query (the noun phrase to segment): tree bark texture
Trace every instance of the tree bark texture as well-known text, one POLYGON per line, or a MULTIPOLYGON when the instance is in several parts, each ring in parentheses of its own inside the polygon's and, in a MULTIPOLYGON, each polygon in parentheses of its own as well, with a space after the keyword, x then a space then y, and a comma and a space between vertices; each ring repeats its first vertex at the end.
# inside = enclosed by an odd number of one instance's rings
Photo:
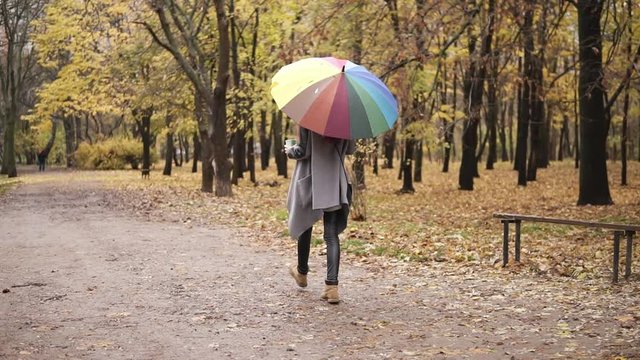
MULTIPOLYGON (((495 0, 489 0, 488 24, 486 33, 483 37, 479 53, 476 53, 476 37, 469 31, 469 49, 470 63, 464 78, 465 110, 467 117, 463 123, 462 148, 462 158, 459 175, 459 188, 462 190, 473 190, 473 179, 478 173, 476 150, 478 143, 478 129, 481 117, 481 113, 483 92, 483 84, 486 71, 485 59, 491 52, 491 46, 493 31, 495 4, 495 0)), ((475 8, 477 4, 473 0, 469 3, 471 8, 475 8)))
POLYGON ((532 103, 531 99, 534 93, 534 89, 532 89, 532 79, 534 74, 533 61, 533 50, 534 46, 533 41, 532 27, 533 19, 533 1, 529 0, 527 3, 522 31, 524 54, 524 59, 522 69, 522 87, 521 92, 518 119, 518 128, 516 150, 516 162, 515 166, 518 171, 518 185, 522 186, 526 186, 527 182, 527 154, 529 130, 531 119, 532 107, 532 103))
MULTIPOLYGON (((627 186, 627 162, 628 126, 628 118, 630 99, 630 82, 626 82, 623 106, 623 119, 622 123, 621 148, 621 186, 627 186)), ((629 24, 627 28, 628 38, 626 48, 627 58, 630 62, 631 58, 633 31, 632 22, 629 20, 633 18, 632 6, 633 0, 627 0, 627 16, 629 24)))
POLYGON ((205 3, 201 9, 191 9, 194 11, 185 11, 178 2, 171 0, 166 0, 149 3, 158 17, 165 39, 160 39, 150 24, 143 23, 155 41, 166 50, 171 53, 195 88, 195 92, 201 98, 204 105, 203 114, 207 124, 199 124, 202 143, 205 149, 203 155, 213 156, 213 164, 211 168, 203 160, 203 174, 202 191, 211 193, 214 184, 216 197, 232 196, 231 179, 231 164, 228 158, 226 104, 226 95, 229 76, 230 50, 229 25, 224 0, 214 0, 218 39, 215 82, 210 78, 210 55, 204 53, 200 43, 201 39, 197 30, 192 26, 193 16, 205 17, 209 12, 209 2, 205 3), (212 173, 215 177, 215 184, 208 179, 212 173), (182 44, 178 39, 184 40, 182 44), (183 51, 187 52, 186 56, 183 51))
POLYGON ((197 173, 198 165, 198 161, 201 159, 202 155, 201 156, 202 149, 200 139, 197 132, 193 134, 193 142, 194 146, 192 167, 191 173, 197 173))
POLYGON ((269 167, 269 163, 271 146, 271 142, 270 131, 267 131, 267 110, 260 110, 260 123, 258 131, 259 133, 260 153, 261 165, 261 170, 265 170, 269 167))
POLYGON ((74 126, 75 124, 75 117, 65 116, 62 119, 65 136, 65 150, 66 164, 67 168, 72 168, 76 166, 74 153, 77 148, 76 140, 75 136, 76 134, 74 126))
POLYGON ((283 147, 283 127, 282 120, 283 116, 281 111, 274 109, 272 112, 272 142, 274 149, 274 154, 277 170, 277 174, 286 178, 288 177, 287 172, 287 158, 286 154, 282 151, 283 147))
POLYGON ((601 1, 593 0, 578 0, 578 22, 580 71, 579 80, 580 132, 581 153, 580 151, 579 192, 578 205, 609 205, 613 203, 609 189, 606 161, 606 142, 607 132, 605 115, 604 92, 602 81, 603 68, 602 63, 602 38, 600 21, 603 5, 601 1))
POLYGON ((165 121, 168 130, 166 135, 165 154, 165 163, 163 171, 163 175, 170 176, 172 171, 172 163, 174 155, 174 142, 172 129, 170 127, 172 120, 170 116, 166 116, 165 121))

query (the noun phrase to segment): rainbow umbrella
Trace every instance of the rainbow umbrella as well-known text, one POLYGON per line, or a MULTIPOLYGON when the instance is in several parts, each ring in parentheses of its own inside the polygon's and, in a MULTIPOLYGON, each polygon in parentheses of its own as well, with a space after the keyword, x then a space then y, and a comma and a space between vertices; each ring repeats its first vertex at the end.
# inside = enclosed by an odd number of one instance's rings
POLYGON ((324 136, 345 139, 370 138, 390 129, 398 118, 397 102, 383 82, 363 67, 352 62, 331 57, 309 58, 297 61, 281 68, 272 78, 271 93, 278 107, 301 126, 324 136))

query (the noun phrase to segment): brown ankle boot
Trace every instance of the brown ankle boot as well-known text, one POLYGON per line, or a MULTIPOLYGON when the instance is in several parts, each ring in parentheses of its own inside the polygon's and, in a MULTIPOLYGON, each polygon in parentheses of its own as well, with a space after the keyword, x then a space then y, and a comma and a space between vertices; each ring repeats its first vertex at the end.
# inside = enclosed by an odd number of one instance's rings
POLYGON ((321 296, 321 298, 326 300, 331 304, 338 304, 340 301, 338 291, 338 285, 325 285, 325 288, 321 296))
POLYGON ((299 273, 298 268, 297 270, 297 265, 294 264, 289 267, 289 272, 290 274, 294 279, 296 283, 299 287, 307 287, 307 276, 308 275, 299 273))

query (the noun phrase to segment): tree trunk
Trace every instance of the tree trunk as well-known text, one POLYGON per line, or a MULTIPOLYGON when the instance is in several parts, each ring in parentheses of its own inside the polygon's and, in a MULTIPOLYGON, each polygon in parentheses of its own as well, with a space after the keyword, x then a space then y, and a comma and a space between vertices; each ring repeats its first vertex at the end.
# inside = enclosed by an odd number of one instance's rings
POLYGON ((532 81, 534 72, 533 55, 533 37, 532 30, 534 1, 528 0, 527 5, 522 32, 524 53, 524 60, 522 70, 522 87, 521 102, 519 107, 518 126, 518 132, 516 148, 516 167, 518 171, 518 185, 522 186, 526 186, 527 182, 527 142, 532 110, 532 99, 535 89, 532 85, 532 81))
POLYGON ((565 114, 563 114, 563 123, 560 131, 557 157, 558 161, 562 162, 564 158, 565 155, 567 155, 565 150, 567 145, 566 140, 568 139, 567 135, 568 129, 568 116, 565 114))
POLYGON ((51 133, 47 142, 44 147, 42 151, 45 155, 45 159, 48 156, 54 145, 57 131, 57 122, 55 119, 51 119, 52 125, 51 133))
MULTIPOLYGON (((574 107, 574 166, 577 170, 579 168, 580 154, 580 135, 579 125, 580 119, 578 101, 579 75, 575 76, 574 91, 574 99, 573 103, 574 107)), ((573 58, 574 63, 576 63, 575 54, 573 58)))
MULTIPOLYGON (((476 52, 476 43, 477 39, 470 32, 468 49, 469 47, 470 61, 468 70, 465 75, 464 86, 466 118, 464 122, 462 142, 463 146, 461 163, 459 175, 459 188, 462 190, 473 190, 473 178, 478 175, 478 170, 476 154, 476 150, 478 143, 478 128, 481 118, 481 113, 483 90, 483 84, 486 71, 486 66, 483 61, 491 52, 491 44, 494 30, 495 0, 489 0, 488 21, 487 32, 483 37, 479 55, 476 52)), ((470 8, 475 8, 475 1, 471 0, 470 8)))
POLYGON ((457 104, 457 82, 458 82, 456 66, 454 66, 454 74, 452 88, 452 120, 450 125, 445 122, 444 125, 445 129, 444 130, 445 150, 443 162, 443 167, 442 172, 447 173, 449 169, 449 165, 451 158, 451 153, 453 149, 454 145, 454 138, 456 118, 457 104))
MULTIPOLYGON (((235 124, 237 128, 232 137, 232 141, 233 153, 232 157, 233 159, 232 174, 231 183, 238 186, 238 179, 243 178, 244 162, 245 157, 244 146, 244 130, 239 129, 242 125, 235 124)), ((234 116, 239 116, 240 112, 236 111, 234 116)))
POLYGON ((173 131, 168 127, 170 127, 172 120, 170 116, 166 116, 165 120, 167 128, 169 129, 166 135, 165 156, 165 163, 163 171, 163 175, 170 176, 172 171, 172 163, 175 151, 174 148, 173 131))
POLYGON ((255 168, 255 144, 253 126, 254 126, 253 119, 251 118, 248 125, 249 132, 249 137, 247 143, 247 169, 249 172, 250 177, 250 181, 254 184, 257 182, 255 168))
POLYGON ((498 61, 498 56, 497 51, 493 50, 489 60, 490 69, 489 70, 489 77, 487 80, 487 117, 486 121, 489 137, 488 139, 489 143, 488 154, 486 164, 486 169, 490 170, 494 169, 494 164, 497 160, 497 127, 499 111, 499 107, 497 93, 498 61))
POLYGON ((499 136, 501 147, 501 161, 504 162, 509 161, 509 154, 507 149, 511 145, 507 143, 506 128, 506 119, 507 107, 511 107, 511 104, 508 104, 505 102, 501 111, 500 119, 499 136))
POLYGON ((604 91, 602 83, 602 37, 600 23, 603 3, 597 0, 578 0, 578 22, 580 71, 579 78, 580 120, 581 124, 580 131, 581 152, 580 161, 579 194, 578 205, 609 205, 613 203, 609 189, 606 162, 606 143, 607 131, 605 119, 604 96, 604 91))
POLYGON ((194 146, 192 168, 192 173, 197 173, 198 166, 198 162, 202 156, 201 154, 202 152, 202 148, 199 135, 198 136, 198 132, 193 133, 193 142, 194 146))
POLYGON ((191 155, 190 145, 189 140, 187 135, 181 135, 181 143, 183 144, 184 152, 184 161, 188 163, 190 161, 191 155))
POLYGON ((230 173, 231 165, 228 159, 227 134, 226 99, 227 87, 229 75, 229 59, 230 49, 228 20, 226 14, 224 0, 214 0, 216 12, 218 36, 218 50, 217 73, 214 91, 212 101, 208 103, 209 109, 209 125, 208 132, 213 148, 215 187, 215 195, 219 197, 226 197, 232 195, 232 190, 230 178, 230 173))
POLYGON ((75 116, 75 125, 76 135, 75 134, 76 141, 76 151, 79 145, 79 144, 83 142, 84 141, 82 131, 82 121, 81 117, 77 116, 76 118, 75 116))
MULTIPOLYGON (((182 138, 178 133, 177 136, 177 141, 178 145, 174 147, 173 151, 173 155, 174 165, 177 167, 181 167, 183 162, 183 147, 182 138)), ((174 144, 175 146, 175 142, 174 140, 174 144)))
POLYGON ((627 185, 627 149, 628 127, 628 120, 629 98, 629 83, 627 83, 625 91, 623 110, 622 132, 621 139, 621 185, 623 186, 627 185))
POLYGON ((33 25, 32 20, 38 17, 44 2, 22 1, 3 1, 0 7, 0 20, 2 31, 2 37, 0 69, 0 105, 4 118, 4 141, 2 151, 2 165, 0 173, 5 174, 9 177, 17 177, 15 142, 16 129, 20 118, 21 103, 24 98, 26 79, 30 78, 33 66, 24 65, 30 63, 31 59, 35 57, 33 43, 29 38, 33 25))
POLYGON ((373 140, 374 149, 371 155, 371 160, 373 169, 373 174, 377 176, 378 174, 379 176, 378 159, 379 145, 379 141, 377 138, 373 140))
POLYGON ((529 99, 530 113, 529 123, 530 131, 530 137, 531 143, 527 171, 527 181, 535 181, 537 177, 538 159, 542 145, 542 138, 544 118, 544 104, 541 100, 540 95, 542 91, 541 86, 543 85, 540 81, 542 74, 542 66, 541 59, 537 56, 532 56, 531 69, 531 77, 528 77, 530 84, 530 95, 529 99))
POLYGON ((147 108, 142 111, 141 126, 141 134, 143 145, 142 172, 144 174, 149 172, 151 167, 151 158, 150 154, 151 140, 151 117, 153 113, 153 108, 147 108))
MULTIPOLYGON (((613 160, 614 164, 617 160, 617 153, 618 151, 617 144, 614 140, 610 145, 610 147, 606 152, 608 161, 609 160, 613 160)), ((614 139, 616 138, 616 128, 615 123, 614 125, 609 127, 610 129, 610 137, 614 139)))
MULTIPOLYGON (((200 149, 198 155, 202 164, 201 187, 201 191, 207 193, 213 193, 214 180, 213 159, 213 146, 211 142, 207 128, 208 128, 208 119, 205 115, 206 109, 206 105, 203 97, 196 91, 194 102, 195 100, 195 115, 198 125, 198 134, 193 136, 198 136, 199 140, 198 142, 200 149)), ((194 164, 197 163, 194 159, 194 164)))
MULTIPOLYGON (((547 38, 547 16, 551 2, 547 1, 542 1, 542 12, 537 22, 537 27, 539 48, 534 59, 535 68, 533 73, 536 89, 533 93, 532 104, 532 125, 537 124, 538 128, 537 143, 535 153, 535 166, 530 164, 529 167, 533 173, 530 176, 531 180, 535 180, 536 176, 537 168, 544 168, 548 167, 549 161, 549 120, 545 111, 546 106, 546 97, 544 85, 544 75, 545 57, 547 38)), ((534 146, 532 141, 532 147, 534 146)))
POLYGON ((260 154, 261 164, 261 168, 264 172, 269 166, 271 142, 271 137, 266 134, 271 134, 267 130, 266 119, 267 121, 267 111, 263 110, 260 110, 260 117, 261 115, 259 130, 260 154))
MULTIPOLYGON (((621 186, 627 186, 627 156, 628 122, 628 117, 630 97, 630 82, 626 82, 623 109, 622 131, 621 142, 621 186)), ((627 30, 628 32, 628 37, 626 51, 628 61, 631 61, 632 51, 633 28, 630 19, 633 19, 632 6, 632 0, 627 0, 627 11, 629 22, 627 30)))
POLYGON ((201 191, 208 193, 213 193, 214 179, 213 154, 214 150, 213 145, 208 134, 207 130, 200 129, 199 133, 200 137, 202 160, 202 184, 201 191))
MULTIPOLYGON (((250 181, 255 185, 257 185, 255 166, 255 138, 254 119, 252 110, 254 106, 253 100, 250 100, 245 109, 245 113, 247 117, 247 130, 249 133, 247 148, 247 165, 250 176, 250 181)), ((253 30, 251 56, 249 67, 249 72, 253 78, 255 76, 255 71, 256 57, 258 45, 258 37, 260 20, 260 8, 255 8, 255 21, 253 30)))
POLYGON ((415 140, 409 138, 405 140, 405 146, 403 159, 401 169, 402 167, 402 173, 403 185, 400 192, 407 193, 411 193, 415 192, 413 185, 412 168, 412 164, 415 145, 415 140))
MULTIPOLYGON (((232 136, 233 160, 231 183, 237 185, 240 178, 243 178, 245 154, 244 149, 245 143, 245 126, 242 115, 241 117, 240 98, 237 94, 233 98, 233 118, 231 122, 234 132, 232 136)), ((238 93, 240 92, 241 73, 238 66, 238 44, 236 30, 235 16, 231 16, 229 21, 230 23, 230 42, 231 70, 233 82, 233 86, 238 93)), ((229 0, 229 10, 231 14, 235 14, 235 0, 229 0)))
POLYGON ((363 139, 359 139, 356 143, 356 149, 353 156, 354 160, 353 161, 352 167, 354 175, 354 183, 353 185, 359 189, 366 189, 365 175, 365 171, 364 169, 367 145, 367 140, 363 139))
POLYGON ((74 127, 75 121, 73 117, 66 116, 62 118, 64 131, 65 135, 65 148, 66 164, 67 168, 71 168, 75 167, 75 157, 74 155, 76 147, 75 144, 75 131, 74 127))
MULTIPOLYGON (((422 182, 422 171, 423 165, 422 167, 423 159, 423 142, 421 141, 417 141, 415 145, 415 162, 414 173, 413 178, 414 182, 422 182)), ((429 160, 431 160, 429 151, 428 150, 429 160)))
MULTIPOLYGON (((157 15, 165 39, 160 38, 150 23, 143 24, 157 43, 171 53, 194 86, 199 101, 206 106, 206 115, 201 118, 206 119, 207 123, 199 122, 199 129, 203 146, 207 149, 203 154, 208 155, 213 155, 213 161, 215 165, 211 167, 203 161, 203 173, 202 192, 211 192, 212 185, 208 176, 215 175, 215 195, 221 197, 232 196, 230 177, 231 165, 228 160, 226 102, 226 97, 229 74, 229 65, 230 45, 228 19, 226 13, 224 0, 214 0, 218 40, 217 44, 216 75, 215 83, 210 76, 210 54, 205 54, 201 46, 200 39, 193 26, 181 26, 182 22, 190 20, 185 13, 180 11, 171 0, 147 3, 157 15), (187 40, 184 45, 179 43, 178 37, 187 40), (186 54, 182 51, 186 46, 186 54)), ((205 2, 203 11, 209 11, 209 2, 205 2)))
POLYGON ((396 138, 395 123, 394 127, 385 133, 383 137, 383 151, 384 159, 383 168, 393 169, 394 150, 396 145, 396 138))
POLYGON ((274 109, 272 112, 272 141, 274 148, 274 154, 277 170, 277 174, 286 178, 288 177, 287 172, 287 157, 281 149, 283 149, 282 112, 274 109))
POLYGON ((89 144, 93 145, 93 140, 89 133, 89 115, 85 115, 84 121, 85 125, 84 139, 88 140, 89 144))
POLYGON ((10 178, 17 177, 17 173, 15 151, 15 130, 17 119, 17 114, 11 110, 12 106, 10 108, 5 110, 5 127, 3 148, 2 167, 0 174, 6 174, 10 178))
POLYGON ((451 154, 451 148, 453 145, 453 127, 454 121, 450 124, 446 120, 443 121, 444 135, 444 148, 443 163, 442 172, 446 174, 449 170, 449 166, 451 154))

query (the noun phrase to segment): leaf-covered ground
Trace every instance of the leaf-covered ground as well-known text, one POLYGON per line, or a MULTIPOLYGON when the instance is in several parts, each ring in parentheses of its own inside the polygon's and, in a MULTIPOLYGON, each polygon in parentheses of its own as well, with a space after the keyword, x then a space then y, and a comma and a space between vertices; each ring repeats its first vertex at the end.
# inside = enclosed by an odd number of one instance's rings
MULTIPOLYGON (((351 221, 342 239, 343 249, 353 260, 365 262, 392 260, 426 262, 446 262, 449 267, 478 269, 501 266, 502 224, 491 215, 498 211, 575 219, 634 224, 640 224, 640 166, 636 161, 629 164, 629 186, 620 186, 620 163, 609 163, 610 188, 615 205, 609 206, 577 206, 578 190, 578 172, 570 161, 552 163, 549 168, 538 170, 538 181, 529 182, 527 187, 518 187, 516 175, 509 164, 501 163, 493 171, 481 170, 481 177, 476 179, 474 192, 457 190, 457 166, 453 166, 450 173, 441 173, 439 164, 427 163, 421 183, 415 183, 415 194, 399 194, 401 184, 397 177, 397 169, 381 169, 379 176, 366 173, 366 221, 351 221)), ((189 167, 175 168, 172 177, 162 176, 159 171, 153 172, 150 180, 140 180, 138 172, 105 173, 111 184, 122 191, 131 207, 137 211, 186 223, 224 224, 245 227, 255 241, 271 246, 290 248, 294 245, 287 234, 285 201, 289 180, 278 176, 271 170, 257 172, 258 186, 242 178, 232 198, 217 198, 199 191, 200 175, 188 173, 189 167)), ((540 276, 556 276, 608 280, 611 274, 612 235, 610 231, 552 224, 524 222, 522 230, 522 264, 509 268, 515 271, 530 272, 540 276)), ((322 251, 322 233, 320 225, 313 231, 318 251, 322 251)), ((636 245, 634 259, 640 258, 640 251, 636 245)))
POLYGON ((491 216, 494 211, 508 211, 582 219, 639 223, 638 163, 632 163, 629 188, 617 186, 617 164, 611 164, 612 192, 617 205, 606 207, 577 207, 576 171, 567 162, 539 172, 539 180, 522 189, 515 186, 515 173, 502 164, 496 171, 483 171, 473 193, 456 190, 456 172, 441 174, 435 164, 428 166, 415 194, 398 195, 397 170, 383 170, 379 177, 367 174, 367 222, 352 222, 342 238, 345 260, 341 273, 342 305, 329 307, 317 297, 322 285, 323 251, 320 231, 315 234, 310 289, 298 291, 286 273, 285 263, 295 260, 295 246, 286 233, 285 201, 288 181, 268 172, 258 172, 258 187, 243 179, 232 198, 222 199, 199 192, 199 176, 178 168, 170 178, 153 171, 150 180, 141 180, 138 171, 90 172, 50 171, 22 176, 17 184, 3 182, 0 187, 18 187, 0 198, 0 228, 10 229, 0 270, 4 301, 0 304, 0 358, 53 358, 67 354, 79 358, 128 358, 156 350, 156 358, 181 358, 183 351, 240 358, 316 358, 561 359, 640 359, 640 276, 611 285, 611 234, 603 231, 537 224, 524 224, 523 264, 501 268, 501 224, 491 216), (97 189, 101 182, 112 190, 97 189))

